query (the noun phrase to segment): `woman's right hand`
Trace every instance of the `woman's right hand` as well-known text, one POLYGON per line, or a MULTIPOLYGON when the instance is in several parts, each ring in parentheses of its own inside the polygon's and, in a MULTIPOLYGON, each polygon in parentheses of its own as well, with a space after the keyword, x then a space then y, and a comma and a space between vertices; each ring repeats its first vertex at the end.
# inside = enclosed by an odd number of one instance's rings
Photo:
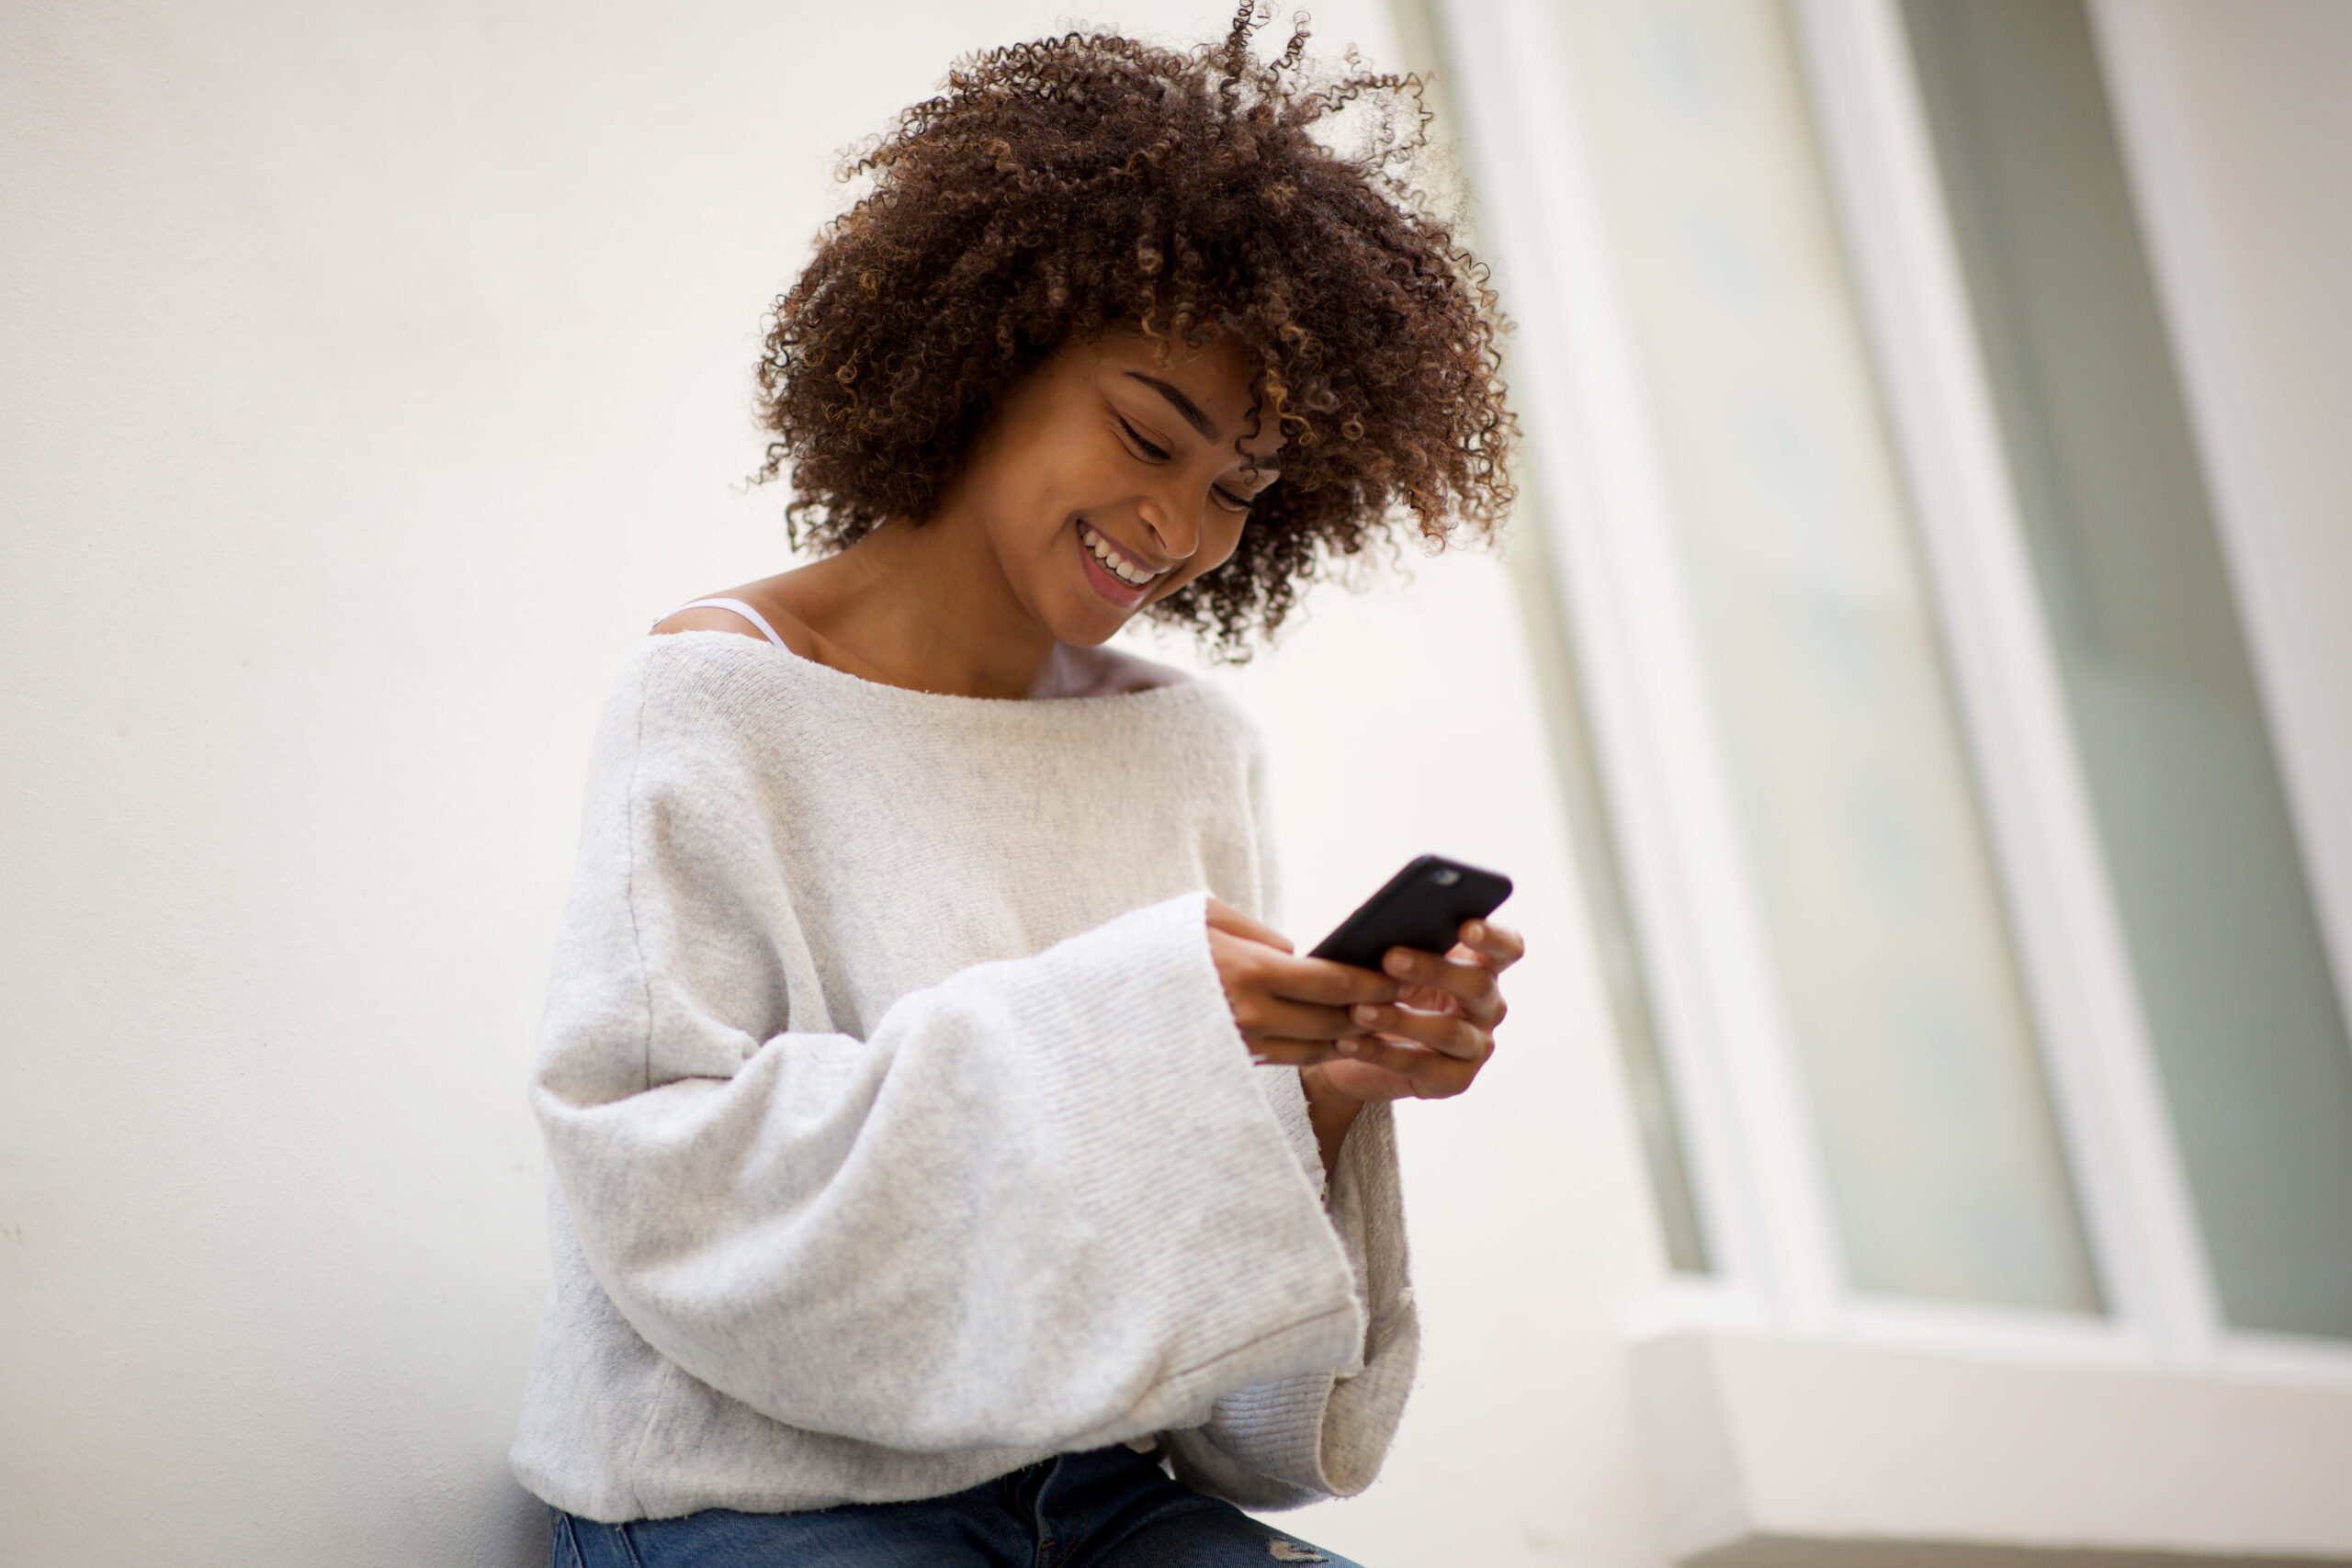
POLYGON ((1210 950, 1236 1023, 1255 1062, 1306 1066, 1340 1058, 1337 1041, 1366 1032, 1350 1015, 1350 1008, 1357 1003, 1389 1004, 1397 999, 1400 984, 1381 974, 1324 959, 1295 956, 1291 942, 1280 933, 1211 896, 1205 904, 1210 950))

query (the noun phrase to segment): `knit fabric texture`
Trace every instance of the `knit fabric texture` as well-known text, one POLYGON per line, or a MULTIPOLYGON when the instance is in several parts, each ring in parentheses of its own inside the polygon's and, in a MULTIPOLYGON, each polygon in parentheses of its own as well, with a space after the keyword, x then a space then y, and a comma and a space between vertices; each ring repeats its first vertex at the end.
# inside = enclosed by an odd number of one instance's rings
POLYGON ((1204 894, 1277 919, 1257 735, 1216 687, 1193 680, 1114 696, 1017 703, 923 694, 867 682, 731 632, 650 637, 626 663, 594 746, 577 878, 563 919, 530 1094, 549 1150, 554 1276, 511 1461, 525 1486, 563 1510, 610 1523, 719 1507, 774 1512, 949 1494, 1054 1454, 1158 1436, 1183 1480, 1249 1506, 1279 1507, 1359 1491, 1374 1479, 1404 1404, 1418 1351, 1389 1109, 1368 1106, 1349 1134, 1328 1193, 1295 1070, 1251 1066, 1208 951, 1204 894))

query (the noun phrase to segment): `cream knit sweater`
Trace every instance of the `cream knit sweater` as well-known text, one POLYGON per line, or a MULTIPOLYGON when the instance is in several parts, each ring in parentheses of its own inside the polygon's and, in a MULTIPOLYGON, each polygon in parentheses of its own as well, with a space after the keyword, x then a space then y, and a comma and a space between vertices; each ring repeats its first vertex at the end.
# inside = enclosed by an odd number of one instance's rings
POLYGON ((1417 1352, 1389 1114, 1374 1106, 1351 1130, 1328 1195, 1295 1070, 1250 1066, 1208 953, 1201 890, 1273 917, 1256 735, 1215 688, 1194 681, 1113 697, 1019 702, 934 695, 868 682, 731 632, 650 637, 627 663, 594 745, 577 881, 563 920, 531 1096, 550 1149, 554 1276, 512 1460, 523 1483, 562 1509, 607 1522, 719 1507, 775 1511, 949 1494, 1048 1455, 1159 1434, 1188 1482, 1251 1506, 1283 1506, 1368 1485, 1401 1413, 1417 1352))

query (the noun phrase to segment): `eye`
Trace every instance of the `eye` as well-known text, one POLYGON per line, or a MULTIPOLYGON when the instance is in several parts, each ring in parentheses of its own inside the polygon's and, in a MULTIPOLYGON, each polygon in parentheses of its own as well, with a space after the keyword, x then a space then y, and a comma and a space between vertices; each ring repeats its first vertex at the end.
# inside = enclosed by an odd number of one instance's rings
POLYGON ((1253 498, 1235 496, 1220 488, 1212 490, 1212 494, 1222 508, 1231 513, 1243 513, 1249 512, 1253 502, 1253 498))
POLYGON ((1114 418, 1126 437, 1139 451, 1141 456, 1149 461, 1166 462, 1171 455, 1165 449, 1147 439, 1123 416, 1114 412, 1114 418))

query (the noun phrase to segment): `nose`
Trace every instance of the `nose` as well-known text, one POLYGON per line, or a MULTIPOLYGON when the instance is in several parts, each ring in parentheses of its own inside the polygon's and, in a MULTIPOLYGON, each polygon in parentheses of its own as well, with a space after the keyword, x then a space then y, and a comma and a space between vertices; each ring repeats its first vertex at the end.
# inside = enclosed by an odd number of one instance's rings
POLYGON ((1198 549, 1202 530, 1196 514, 1188 524, 1182 520, 1190 513, 1171 497, 1148 493, 1138 503, 1138 517, 1152 538, 1154 548, 1173 564, 1182 564, 1198 549))

